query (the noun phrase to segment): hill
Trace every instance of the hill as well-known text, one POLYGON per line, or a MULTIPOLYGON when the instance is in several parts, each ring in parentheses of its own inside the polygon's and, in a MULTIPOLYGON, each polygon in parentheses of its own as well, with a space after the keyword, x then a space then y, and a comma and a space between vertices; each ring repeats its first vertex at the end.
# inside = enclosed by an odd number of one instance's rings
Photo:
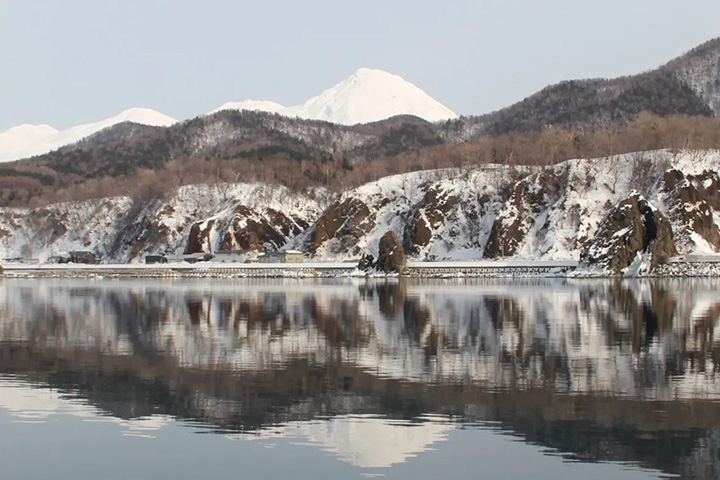
POLYGON ((531 131, 538 131, 550 127, 590 129, 612 125, 625 124, 635 119, 640 112, 649 112, 660 116, 677 115, 716 115, 720 110, 720 38, 716 38, 701 45, 681 56, 654 70, 631 76, 609 79, 570 80, 546 87, 539 92, 513 105, 487 115, 467 117, 458 122, 450 122, 446 128, 456 134, 464 132, 465 136, 477 137, 481 135, 531 131))

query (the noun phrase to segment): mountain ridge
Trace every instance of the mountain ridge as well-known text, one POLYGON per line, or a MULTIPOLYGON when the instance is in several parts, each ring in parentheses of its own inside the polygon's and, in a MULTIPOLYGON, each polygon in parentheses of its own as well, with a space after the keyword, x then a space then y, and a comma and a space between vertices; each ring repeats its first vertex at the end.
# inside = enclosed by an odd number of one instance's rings
POLYGON ((453 127, 456 135, 465 140, 486 135, 499 135, 514 132, 538 131, 551 127, 586 129, 602 127, 611 124, 626 124, 634 119, 642 112, 649 112, 662 116, 672 115, 713 116, 720 112, 720 36, 698 46, 654 69, 631 75, 612 78, 597 78, 566 80, 550 85, 511 105, 487 114, 461 117, 453 127))
POLYGON ((7 162, 40 155, 77 142, 105 129, 124 122, 130 122, 143 125, 156 126, 170 126, 178 121, 152 109, 136 107, 125 110, 114 116, 94 122, 78 125, 62 130, 58 130, 48 125, 33 125, 27 124, 11 128, 0 134, 0 163, 7 162), (23 136, 17 135, 18 131, 27 133, 23 136))
MULTIPOLYGON (((362 67, 346 79, 300 105, 287 107, 275 102, 264 100, 245 100, 241 102, 228 102, 211 111, 208 116, 227 110, 268 112, 291 118, 323 121, 347 126, 381 121, 400 115, 416 116, 432 122, 455 118, 456 114, 429 96, 419 88, 396 75, 379 70, 362 67)), ((50 131, 39 126, 28 125, 13 127, 0 134, 0 163, 41 155, 78 142, 100 131, 124 122, 131 122, 143 125, 168 127, 178 121, 157 111, 144 108, 131 108, 117 115, 97 122, 79 125, 60 131, 50 131), (24 132, 21 136, 18 129, 24 132)))

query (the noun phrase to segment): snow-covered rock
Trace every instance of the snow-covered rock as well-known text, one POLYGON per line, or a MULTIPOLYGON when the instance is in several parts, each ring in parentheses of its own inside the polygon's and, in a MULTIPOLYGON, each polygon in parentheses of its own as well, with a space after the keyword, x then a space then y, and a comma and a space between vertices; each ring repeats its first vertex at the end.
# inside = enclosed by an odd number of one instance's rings
POLYGON ((358 257, 364 253, 370 253, 377 259, 379 239, 390 229, 403 241, 403 246, 412 258, 429 259, 458 259, 481 258, 494 218, 502 204, 500 189, 508 185, 509 177, 504 167, 492 165, 475 171, 463 171, 455 169, 422 171, 387 177, 346 192, 330 205, 309 229, 292 242, 295 248, 299 248, 320 259, 335 260, 358 257))

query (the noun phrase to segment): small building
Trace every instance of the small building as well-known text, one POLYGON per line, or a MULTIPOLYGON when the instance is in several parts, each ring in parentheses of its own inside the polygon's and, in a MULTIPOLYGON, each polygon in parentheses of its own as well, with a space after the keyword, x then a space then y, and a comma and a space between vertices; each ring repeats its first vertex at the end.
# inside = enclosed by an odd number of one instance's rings
POLYGON ((273 252, 267 252, 258 256, 258 261, 261 263, 304 263, 304 255, 302 252, 295 250, 283 250, 285 251, 273 252))
POLYGON ((48 257, 45 261, 45 263, 52 264, 65 264, 70 262, 71 258, 69 254, 64 253, 62 254, 55 255, 48 257))
POLYGON ((70 257, 69 261, 72 263, 87 264, 100 264, 99 260, 93 252, 87 251, 72 251, 68 253, 70 257))
POLYGON ((287 250, 281 253, 285 253, 285 263, 304 263, 304 253, 300 251, 294 250, 287 250))
POLYGON ((254 251, 250 250, 219 250, 214 253, 214 258, 210 261, 220 263, 244 263, 249 262, 250 258, 254 258, 258 255, 254 251))
POLYGON ((211 261, 214 257, 214 255, 210 253, 204 252, 197 252, 199 253, 188 254, 184 254, 181 258, 182 262, 190 263, 205 262, 211 261))
POLYGON ((168 263, 168 259, 167 257, 163 255, 154 254, 152 255, 146 255, 145 258, 145 264, 161 264, 168 263))

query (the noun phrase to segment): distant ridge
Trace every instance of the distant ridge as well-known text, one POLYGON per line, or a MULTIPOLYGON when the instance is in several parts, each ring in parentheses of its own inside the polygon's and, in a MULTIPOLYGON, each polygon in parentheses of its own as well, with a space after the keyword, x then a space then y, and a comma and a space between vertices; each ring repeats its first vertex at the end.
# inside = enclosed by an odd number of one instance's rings
POLYGON ((47 125, 23 125, 11 128, 0 134, 0 162, 6 162, 29 157, 46 153, 77 142, 104 129, 121 123, 128 122, 152 126, 170 126, 177 120, 151 109, 143 108, 130 108, 115 116, 97 122, 80 125, 59 131, 47 125))

